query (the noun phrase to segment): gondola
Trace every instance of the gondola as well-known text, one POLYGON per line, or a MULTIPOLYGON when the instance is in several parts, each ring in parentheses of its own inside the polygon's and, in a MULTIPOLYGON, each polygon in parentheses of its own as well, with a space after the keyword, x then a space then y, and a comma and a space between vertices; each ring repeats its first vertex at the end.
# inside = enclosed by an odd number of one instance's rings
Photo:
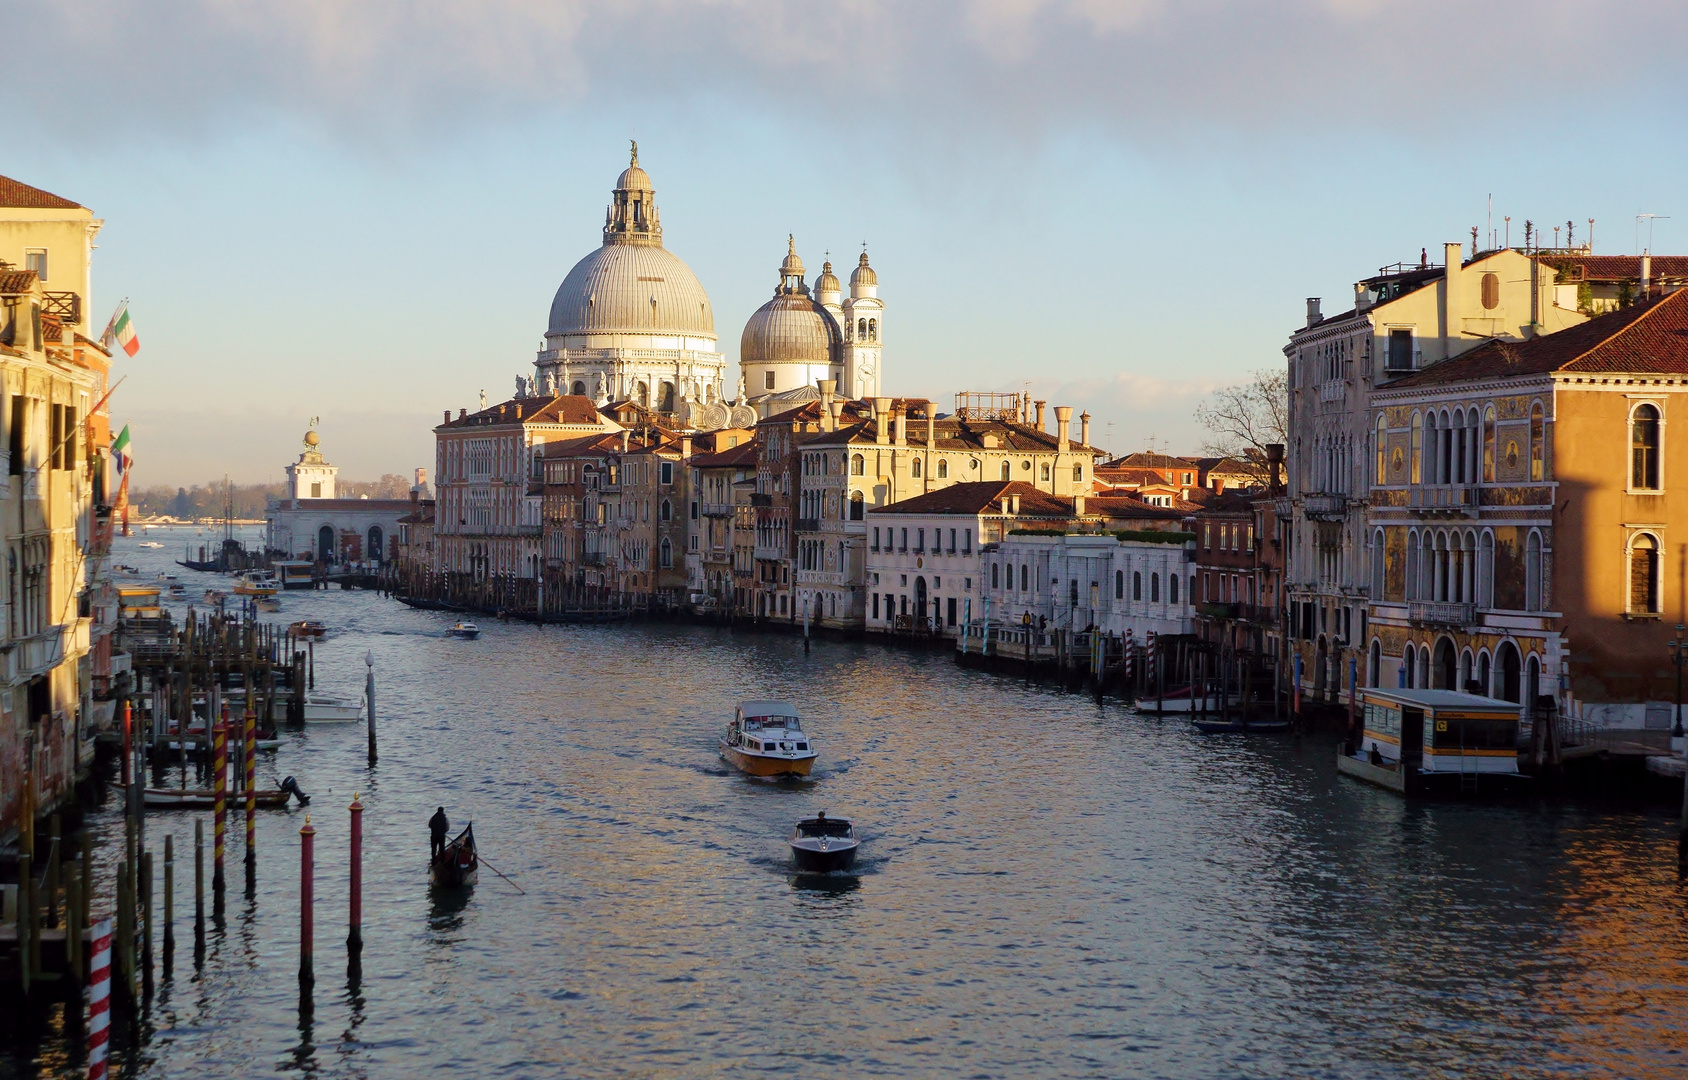
POLYGON ((456 838, 448 842, 439 854, 431 857, 430 876, 432 884, 439 887, 454 888, 475 885, 478 875, 478 859, 471 823, 456 838))

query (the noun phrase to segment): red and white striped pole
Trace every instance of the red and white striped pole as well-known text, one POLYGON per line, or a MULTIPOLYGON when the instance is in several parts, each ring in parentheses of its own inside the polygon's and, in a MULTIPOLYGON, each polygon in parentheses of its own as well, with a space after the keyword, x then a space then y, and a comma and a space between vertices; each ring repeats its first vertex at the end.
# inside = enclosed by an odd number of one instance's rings
POLYGON ((225 852, 228 767, 227 763, 228 707, 224 703, 221 720, 213 726, 214 814, 214 851, 213 888, 214 904, 220 913, 225 889, 225 852))
POLYGON ((243 719, 243 746, 245 810, 245 861, 250 873, 255 866, 255 767, 256 745, 256 716, 249 700, 243 719))
POLYGON ((88 1080, 104 1080, 107 1076, 107 1064, 110 1018, 111 967, 112 953, 112 921, 108 918, 93 926, 90 931, 90 977, 88 1015, 88 1080))

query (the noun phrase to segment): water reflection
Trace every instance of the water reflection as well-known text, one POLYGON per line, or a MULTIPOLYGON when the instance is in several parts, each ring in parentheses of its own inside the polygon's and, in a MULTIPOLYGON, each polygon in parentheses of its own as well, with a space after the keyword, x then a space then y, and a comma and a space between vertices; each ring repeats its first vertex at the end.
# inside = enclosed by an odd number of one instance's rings
MULTIPOLYGON (((1184 726, 1007 679, 958 672, 947 657, 820 641, 807 656, 790 639, 672 626, 545 628, 490 622, 473 643, 440 636, 451 620, 353 592, 287 594, 277 621, 318 618, 333 629, 315 651, 319 692, 359 694, 366 648, 376 654, 382 762, 374 785, 361 730, 323 725, 288 734, 274 764, 319 798, 317 963, 333 970, 347 886, 345 802, 364 792, 364 971, 322 1001, 331 1052, 322 1054, 291 977, 298 944, 295 818, 261 815, 257 851, 271 861, 228 949, 220 927, 194 988, 155 1001, 158 1032, 133 1076, 256 1075, 280 1069, 389 1077, 450 1068, 463 1075, 726 1076, 798 1068, 824 1075, 1157 1076, 1656 1076, 1680 1070, 1680 1017, 1688 1014, 1688 895, 1675 877, 1671 819, 1574 807, 1416 805, 1335 777, 1328 738, 1195 739, 1184 726), (807 782, 755 782, 721 766, 715 742, 738 699, 791 698, 810 715, 824 758, 807 782), (429 889, 424 861, 427 816, 442 803, 454 820, 474 820, 485 851, 526 893, 485 876, 472 892, 429 889), (793 821, 822 809, 848 815, 865 831, 862 857, 852 875, 796 874, 785 843, 793 821), (742 1019, 802 1010, 850 1019, 797 1032, 742 1019)), ((68 1035, 0 1061, 0 1076, 76 1076, 68 1035)), ((112 807, 93 813, 104 897, 122 841, 112 807)), ((191 857, 193 816, 149 822, 191 857)))

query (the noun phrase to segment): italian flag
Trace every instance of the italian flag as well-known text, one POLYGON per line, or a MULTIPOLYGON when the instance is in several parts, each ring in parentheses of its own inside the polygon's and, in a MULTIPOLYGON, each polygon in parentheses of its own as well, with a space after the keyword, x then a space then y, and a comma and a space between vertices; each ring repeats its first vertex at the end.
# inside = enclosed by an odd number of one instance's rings
POLYGON ((121 474, 126 472, 130 459, 127 451, 130 441, 129 427, 126 425, 111 446, 111 452, 117 471, 121 474))
POLYGON ((124 350, 128 356, 133 357, 138 353, 140 346, 132 324, 126 299, 113 316, 103 336, 108 344, 113 341, 124 350))

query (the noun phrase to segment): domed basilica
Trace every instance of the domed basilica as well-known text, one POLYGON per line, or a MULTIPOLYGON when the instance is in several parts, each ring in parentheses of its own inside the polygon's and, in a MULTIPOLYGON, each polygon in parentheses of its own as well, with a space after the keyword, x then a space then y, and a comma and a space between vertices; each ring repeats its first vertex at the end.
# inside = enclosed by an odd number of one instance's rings
POLYGON ((811 295, 791 239, 773 297, 751 316, 740 339, 740 377, 727 384, 725 359, 719 350, 709 298, 689 266, 662 246, 661 222, 650 177, 640 166, 635 142, 629 165, 619 177, 606 213, 602 246, 575 264, 554 296, 544 346, 536 360, 535 391, 592 396, 599 403, 627 400, 671 416, 679 428, 709 429, 753 424, 756 418, 818 397, 817 380, 836 380, 839 395, 856 399, 880 394, 882 305, 877 295, 877 280, 865 250, 851 275, 848 299, 827 261, 811 295))

